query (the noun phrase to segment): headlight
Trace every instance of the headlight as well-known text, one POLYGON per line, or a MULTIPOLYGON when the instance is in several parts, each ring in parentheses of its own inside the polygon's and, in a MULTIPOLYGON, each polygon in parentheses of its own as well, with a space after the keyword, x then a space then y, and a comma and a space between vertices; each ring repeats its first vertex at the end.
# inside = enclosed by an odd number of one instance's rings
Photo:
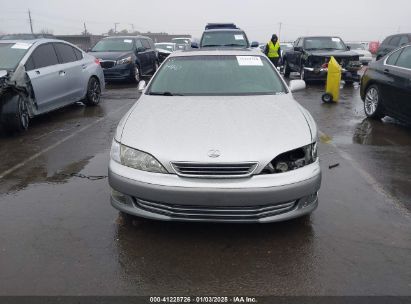
POLYGON ((130 57, 125 58, 118 60, 117 60, 116 64, 118 65, 131 63, 132 61, 131 55, 130 57))
POLYGON ((168 173, 164 167, 154 157, 149 154, 120 144, 117 141, 113 140, 111 151, 111 158, 115 161, 125 166, 144 171, 156 173, 162 173, 166 174, 168 173))
POLYGON ((317 143, 315 143, 281 154, 269 163, 263 170, 261 174, 283 173, 285 172, 294 170, 305 166, 315 162, 317 159, 317 143))

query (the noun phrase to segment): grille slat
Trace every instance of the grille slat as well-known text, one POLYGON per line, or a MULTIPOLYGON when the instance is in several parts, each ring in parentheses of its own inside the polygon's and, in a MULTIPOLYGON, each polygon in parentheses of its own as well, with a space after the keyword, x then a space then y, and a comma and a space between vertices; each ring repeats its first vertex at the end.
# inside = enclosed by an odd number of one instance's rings
POLYGON ((111 68, 115 65, 115 61, 100 61, 100 64, 103 69, 111 68))
POLYGON ((242 207, 238 206, 231 207, 229 206, 195 206, 175 205, 151 202, 139 199, 135 199, 135 204, 141 208, 151 212, 167 215, 173 217, 195 218, 202 219, 230 219, 234 220, 249 219, 256 219, 276 215, 290 211, 295 208, 297 201, 274 205, 256 206, 246 206, 242 207))
POLYGON ((232 177, 243 177, 250 176, 256 168, 257 164, 256 162, 238 163, 237 164, 229 163, 224 164, 224 163, 219 164, 213 163, 210 164, 206 163, 198 163, 176 162, 171 163, 177 174, 181 176, 192 177, 232 177))

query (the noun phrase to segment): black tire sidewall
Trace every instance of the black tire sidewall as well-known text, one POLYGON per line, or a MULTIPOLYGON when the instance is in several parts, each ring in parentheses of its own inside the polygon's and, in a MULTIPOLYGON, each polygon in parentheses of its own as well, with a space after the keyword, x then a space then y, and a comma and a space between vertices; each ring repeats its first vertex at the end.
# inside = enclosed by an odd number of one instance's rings
POLYGON ((383 111, 381 103, 382 99, 379 86, 375 84, 371 84, 373 85, 368 86, 365 93, 365 95, 366 97, 370 89, 374 88, 377 92, 378 96, 378 101, 376 109, 373 114, 368 114, 366 110, 365 101, 364 102, 364 111, 367 117, 374 119, 380 119, 384 117, 383 111))
POLYGON ((86 105, 96 105, 100 102, 101 96, 101 88, 100 81, 95 77, 91 77, 89 80, 87 88, 86 101, 86 105), (97 101, 92 100, 91 96, 90 95, 90 87, 96 82, 99 88, 99 97, 97 101))

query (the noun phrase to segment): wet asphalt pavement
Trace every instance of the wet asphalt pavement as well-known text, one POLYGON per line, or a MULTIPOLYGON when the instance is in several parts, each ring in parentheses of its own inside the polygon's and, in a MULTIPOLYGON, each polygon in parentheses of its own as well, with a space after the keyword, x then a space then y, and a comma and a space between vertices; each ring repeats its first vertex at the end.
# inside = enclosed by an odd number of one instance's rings
POLYGON ((411 129, 390 118, 378 123, 365 119, 358 89, 351 86, 342 90, 340 103, 331 105, 321 104, 322 85, 311 85, 304 91, 295 94, 295 98, 313 114, 321 132, 320 154, 323 173, 323 181, 319 197, 320 206, 310 218, 266 225, 196 224, 143 221, 123 217, 109 204, 109 190, 106 177, 110 145, 117 123, 139 96, 134 85, 110 85, 100 106, 91 109, 77 104, 34 120, 28 132, 20 136, 10 138, 0 133, 0 295, 257 295, 411 295, 411 129), (332 170, 328 166, 339 164, 332 170))

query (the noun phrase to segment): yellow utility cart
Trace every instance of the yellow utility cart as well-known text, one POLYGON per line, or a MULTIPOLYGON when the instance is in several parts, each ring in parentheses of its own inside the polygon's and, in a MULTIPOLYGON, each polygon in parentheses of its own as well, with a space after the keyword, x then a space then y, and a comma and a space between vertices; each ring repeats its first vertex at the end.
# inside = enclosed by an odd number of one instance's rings
POLYGON ((326 84, 326 90, 325 94, 322 95, 322 98, 323 102, 327 103, 334 102, 338 102, 340 93, 340 85, 342 72, 342 68, 339 64, 334 57, 331 57, 329 62, 328 65, 328 70, 326 84))

